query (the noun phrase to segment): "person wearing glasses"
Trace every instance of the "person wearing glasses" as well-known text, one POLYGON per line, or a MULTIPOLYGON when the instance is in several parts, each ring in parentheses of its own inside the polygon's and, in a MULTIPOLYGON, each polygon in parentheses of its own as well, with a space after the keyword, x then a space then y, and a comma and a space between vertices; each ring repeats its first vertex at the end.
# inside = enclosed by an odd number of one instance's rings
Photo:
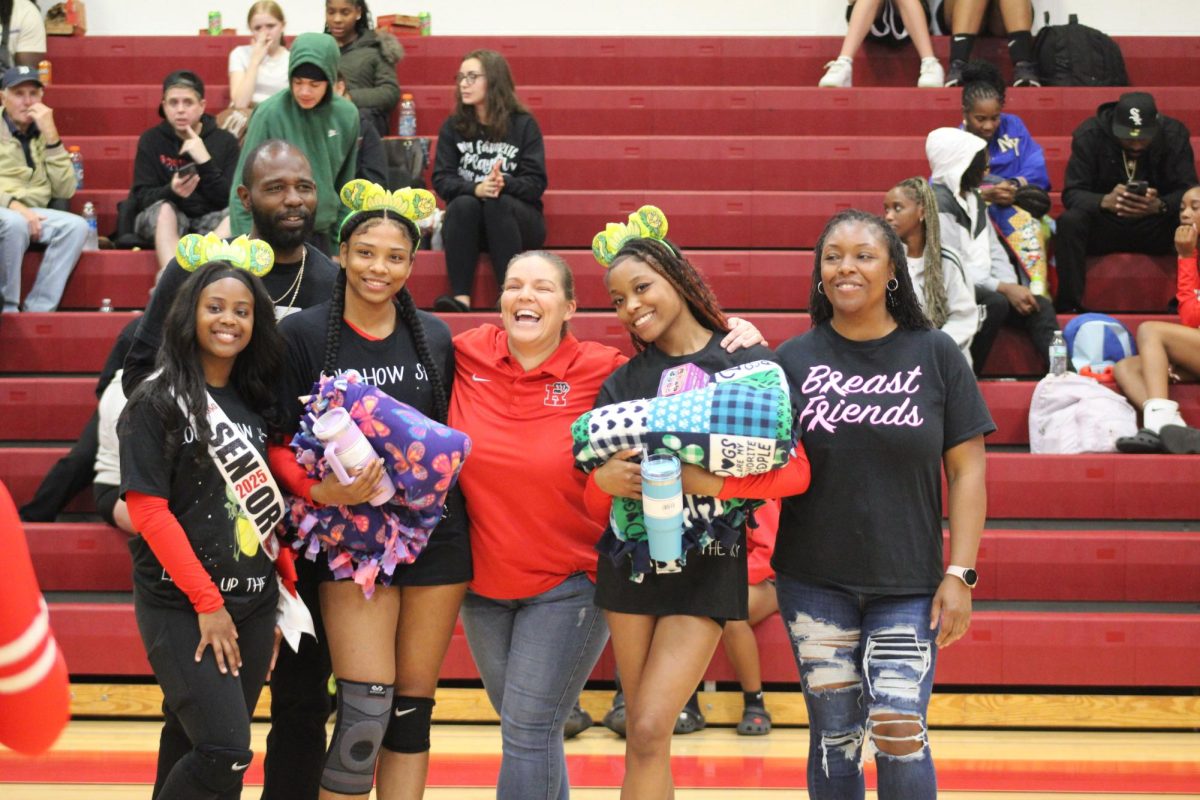
POLYGON ((547 185, 543 136, 535 119, 517 98, 510 68, 501 54, 490 50, 475 50, 466 55, 456 76, 456 106, 439 133, 432 179, 435 191, 447 205, 442 231, 451 293, 438 297, 434 304, 435 311, 469 311, 476 266, 481 250, 489 253, 498 286, 502 283, 505 268, 516 253, 540 248, 547 237, 541 199, 547 185))

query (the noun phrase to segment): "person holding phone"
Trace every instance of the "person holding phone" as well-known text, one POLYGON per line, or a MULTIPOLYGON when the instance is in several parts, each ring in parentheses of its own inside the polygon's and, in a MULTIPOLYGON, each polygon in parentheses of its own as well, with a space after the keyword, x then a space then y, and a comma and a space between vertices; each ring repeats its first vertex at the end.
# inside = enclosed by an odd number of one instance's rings
POLYGON ((1175 214, 1186 190, 1197 182, 1194 153, 1189 140, 1190 133, 1184 123, 1159 113, 1153 95, 1143 92, 1130 92, 1098 108, 1096 115, 1083 123, 1074 131, 1062 198, 1066 211, 1058 218, 1055 247, 1059 284, 1055 307, 1064 314, 1084 310, 1086 256, 1116 252, 1134 252, 1162 255, 1172 252, 1176 226, 1175 214))
POLYGON ((227 204, 239 153, 237 140, 232 134, 220 128, 215 118, 205 112, 205 86, 199 76, 189 70, 176 70, 163 80, 163 96, 158 112, 163 121, 143 133, 139 139, 130 194, 119 210, 118 235, 132 234, 132 238, 145 242, 153 242, 160 271, 173 258, 179 239, 188 232, 203 234, 216 230, 228 215, 227 204))

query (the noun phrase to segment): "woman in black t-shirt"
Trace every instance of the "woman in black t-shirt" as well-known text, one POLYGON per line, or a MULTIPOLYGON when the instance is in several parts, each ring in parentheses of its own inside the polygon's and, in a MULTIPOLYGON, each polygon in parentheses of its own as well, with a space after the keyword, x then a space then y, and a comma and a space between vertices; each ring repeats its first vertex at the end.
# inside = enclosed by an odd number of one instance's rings
POLYGON ((480 250, 489 252, 498 287, 502 284, 507 265, 516 253, 541 247, 547 236, 541 201, 547 186, 544 140, 536 120, 517 98, 510 68, 501 53, 490 50, 476 50, 465 55, 456 78, 456 106, 439 131, 432 177, 433 188, 446 204, 443 237, 451 293, 437 298, 434 308, 440 311, 468 311, 480 250))
POLYGON ((155 796, 236 798, 250 759, 250 716, 277 651, 276 606, 278 591, 271 560, 261 545, 258 531, 283 517, 282 497, 276 493, 275 515, 268 520, 258 488, 266 484, 266 417, 271 413, 282 350, 269 297, 258 278, 221 261, 202 267, 183 284, 166 317, 157 373, 135 389, 120 419, 121 489, 138 535, 129 541, 134 563, 134 610, 151 666, 164 694, 164 715, 155 796))
POLYGON ((876 753, 880 797, 928 798, 936 795, 936 780, 926 736, 926 716, 937 650, 961 638, 969 625, 975 562, 986 510, 984 435, 995 429, 968 364, 952 340, 929 325, 907 272, 905 246, 883 219, 853 209, 834 216, 818 240, 810 305, 814 329, 781 345, 778 358, 788 375, 802 439, 812 466, 813 483, 806 494, 784 499, 774 559, 781 615, 791 638, 811 721, 807 776, 810 798, 863 798, 863 754, 876 753), (943 574, 941 470, 944 464, 949 490, 950 568, 943 574))
MULTIPOLYGON (((321 778, 323 792, 369 794, 377 772, 380 797, 419 796, 428 770, 430 724, 438 673, 452 634, 471 571, 470 549, 461 497, 455 487, 448 496, 446 514, 415 561, 396 565, 390 577, 381 569, 370 597, 354 579, 336 579, 329 564, 348 554, 329 545, 315 555, 322 582, 319 587, 321 614, 338 687, 338 721, 321 778)), ((290 316, 280 325, 287 347, 281 396, 291 434, 302 409, 297 397, 308 394, 320 375, 356 370, 367 383, 433 419, 445 422, 454 364, 448 325, 416 308, 406 286, 420 239, 417 225, 393 204, 368 210, 352 210, 340 226, 340 268, 331 301, 290 316)), ((364 506, 374 493, 383 470, 376 460, 344 486, 331 471, 321 483, 307 477, 291 449, 272 445, 272 466, 287 490, 309 505, 364 506)), ((341 194, 351 208, 364 208, 348 196, 349 184, 341 194)), ((372 186, 369 192, 379 198, 384 190, 372 186)), ((434 198, 424 191, 431 211, 434 198)))
MULTIPOLYGON (((743 479, 723 478, 693 465, 683 465, 683 487, 689 525, 727 531, 730 537, 687 552, 682 568, 644 573, 639 581, 631 579, 631 559, 609 525, 600 541, 595 603, 605 610, 626 702, 626 769, 622 795, 665 798, 671 792, 670 747, 675 721, 706 670, 727 619, 746 619, 748 595, 745 531, 748 507, 733 498, 772 497, 804 490, 808 480, 807 461, 800 455, 775 472, 743 479), (757 494, 747 484, 757 484, 757 494)), ((607 261, 606 283, 619 319, 629 330, 638 354, 604 381, 596 406, 656 396, 663 369, 691 363, 710 374, 744 363, 775 358, 769 349, 758 345, 730 354, 720 347, 721 336, 729 330, 727 320, 701 275, 668 241, 649 237, 626 240, 607 261)), ((607 506, 613 497, 641 498, 641 475, 636 450, 620 452, 590 474, 587 490, 588 507, 607 506)))

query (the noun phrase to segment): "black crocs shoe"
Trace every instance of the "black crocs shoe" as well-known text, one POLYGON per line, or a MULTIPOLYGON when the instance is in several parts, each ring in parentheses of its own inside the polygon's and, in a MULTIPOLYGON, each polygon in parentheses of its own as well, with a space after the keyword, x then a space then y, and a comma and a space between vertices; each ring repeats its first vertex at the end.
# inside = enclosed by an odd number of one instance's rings
POLYGON ((601 724, 606 728, 623 738, 626 736, 626 710, 624 697, 622 692, 617 692, 614 696, 612 706, 603 718, 601 724))
POLYGON ((1130 454, 1157 454, 1165 452, 1163 440, 1156 434, 1143 427, 1133 436, 1117 438, 1115 445, 1119 452, 1130 454))
POLYGON ((564 726, 564 739, 572 739, 593 726, 593 720, 588 712, 582 709, 577 701, 574 707, 568 717, 564 726))
POLYGON ((1164 451, 1173 454, 1200 454, 1200 429, 1179 425, 1164 425, 1160 430, 1159 436, 1164 451))

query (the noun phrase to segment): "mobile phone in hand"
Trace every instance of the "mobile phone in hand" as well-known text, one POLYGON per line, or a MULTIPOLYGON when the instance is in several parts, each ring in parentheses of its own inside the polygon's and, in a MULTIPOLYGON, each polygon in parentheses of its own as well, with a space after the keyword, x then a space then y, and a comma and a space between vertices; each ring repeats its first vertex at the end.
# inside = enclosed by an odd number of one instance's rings
POLYGON ((1128 181, 1126 187, 1126 192, 1140 196, 1146 196, 1149 188, 1147 181, 1144 180, 1128 181))
POLYGON ((196 164, 193 162, 187 164, 180 168, 177 172, 181 179, 189 178, 197 173, 198 169, 196 164))

